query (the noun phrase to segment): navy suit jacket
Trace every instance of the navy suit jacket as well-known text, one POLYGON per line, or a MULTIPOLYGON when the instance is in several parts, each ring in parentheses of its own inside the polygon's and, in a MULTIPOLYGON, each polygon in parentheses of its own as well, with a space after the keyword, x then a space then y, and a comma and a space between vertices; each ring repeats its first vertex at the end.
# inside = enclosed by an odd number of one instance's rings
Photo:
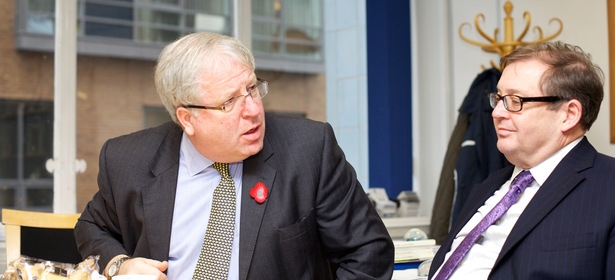
MULTIPOLYGON (((615 279, 615 159, 598 153, 585 138, 566 155, 539 189, 514 226, 499 255, 488 279, 615 279)), ((511 176, 514 167, 510 166, 492 174, 482 183, 476 186, 443 244, 433 260, 430 272, 430 278, 442 264, 445 254, 450 251, 451 243, 460 230, 493 193, 511 176)))
MULTIPOLYGON (((336 141, 330 125, 305 119, 293 119, 266 113, 266 131, 263 150, 243 161, 243 181, 240 236, 239 279, 331 279, 332 273, 341 279, 391 279, 393 268, 394 248, 388 232, 358 181, 354 170, 346 160, 336 141), (258 182, 263 182, 269 190, 269 196, 261 205, 249 196, 250 189, 258 182)), ((168 258, 175 194, 178 175, 181 128, 172 123, 106 141, 100 152, 99 191, 85 209, 74 230, 81 256, 100 255, 100 267, 105 267, 109 260, 119 254, 163 260, 168 258)), ((195 242, 195 246, 201 246, 201 242, 195 242)))

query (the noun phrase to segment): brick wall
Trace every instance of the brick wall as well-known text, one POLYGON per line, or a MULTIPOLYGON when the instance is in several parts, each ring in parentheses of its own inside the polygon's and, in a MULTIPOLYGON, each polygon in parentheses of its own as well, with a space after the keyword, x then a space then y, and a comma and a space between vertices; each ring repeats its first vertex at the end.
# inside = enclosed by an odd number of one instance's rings
POLYGON ((138 130, 143 128, 143 106, 162 106, 154 90, 152 74, 153 62, 145 61, 79 56, 77 66, 77 157, 86 160, 88 167, 85 173, 77 175, 77 207, 80 212, 97 190, 96 178, 98 170, 98 154, 101 146, 107 139, 138 130))

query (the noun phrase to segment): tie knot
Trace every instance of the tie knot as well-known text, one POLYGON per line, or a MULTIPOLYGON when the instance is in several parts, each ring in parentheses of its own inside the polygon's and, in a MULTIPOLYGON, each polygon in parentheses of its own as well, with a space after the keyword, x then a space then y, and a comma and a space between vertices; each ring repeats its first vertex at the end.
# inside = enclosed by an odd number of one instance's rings
POLYGON ((518 192, 523 192, 526 188, 530 186, 530 185, 534 180, 534 179, 531 173, 527 170, 524 170, 518 174, 514 181, 513 186, 513 187, 517 189, 518 192))
POLYGON ((211 166, 215 169, 223 176, 221 177, 230 177, 229 164, 227 163, 220 163, 216 162, 211 166))

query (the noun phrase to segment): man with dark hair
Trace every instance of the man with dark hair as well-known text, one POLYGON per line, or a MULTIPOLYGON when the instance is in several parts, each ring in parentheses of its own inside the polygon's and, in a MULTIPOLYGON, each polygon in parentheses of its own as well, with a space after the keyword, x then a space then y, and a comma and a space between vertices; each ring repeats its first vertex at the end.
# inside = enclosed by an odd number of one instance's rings
POLYGON ((493 108, 492 116, 498 138, 497 147, 513 165, 493 173, 481 184, 476 186, 461 211, 447 238, 433 260, 429 279, 615 279, 615 176, 615 159, 597 152, 585 136, 598 114, 603 97, 603 73, 579 47, 559 42, 549 42, 521 47, 501 59, 502 75, 498 83, 497 91, 489 96, 493 108))

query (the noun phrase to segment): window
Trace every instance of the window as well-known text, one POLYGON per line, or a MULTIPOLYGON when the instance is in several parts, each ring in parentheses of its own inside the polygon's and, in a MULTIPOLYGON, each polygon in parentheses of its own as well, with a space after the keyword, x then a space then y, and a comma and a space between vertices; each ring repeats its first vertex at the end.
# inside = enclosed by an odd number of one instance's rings
MULTIPOLYGON (((323 37, 322 0, 252 0, 252 48, 256 58, 274 60, 256 64, 270 68, 270 64, 286 64, 294 62, 299 69, 282 69, 286 70, 304 70, 298 72, 323 72, 323 37)), ((280 70, 273 66, 272 70, 280 70)))
MULTIPOLYGON (((206 0, 78 0, 77 14, 78 54, 135 59, 156 60, 160 52, 165 45, 186 34, 199 31, 214 32, 233 36, 235 21, 249 21, 251 25, 252 41, 252 48, 259 69, 303 73, 324 73, 323 11, 322 0, 251 0, 252 15, 235 19, 233 15, 238 8, 232 4, 244 5, 247 1, 206 0)), ((51 52, 54 48, 53 35, 55 31, 55 0, 25 0, 16 2, 16 48, 22 50, 51 52)))
POLYGON ((254 0, 252 4, 253 26, 252 25, 253 37, 253 45, 254 51, 264 54, 274 54, 289 58, 300 58, 314 60, 322 60, 321 46, 322 28, 322 23, 320 1, 292 0, 254 0))
MULTIPOLYGON (((154 60, 158 57, 160 51, 165 45, 186 34, 199 31, 207 31, 230 35, 233 29, 232 10, 232 1, 220 0, 78 0, 77 15, 78 52, 81 54, 154 60)), ((54 47, 52 37, 55 31, 55 0, 29 0, 27 1, 17 1, 16 11, 24 11, 16 13, 17 19, 16 45, 18 49, 41 51, 52 51, 54 47)))
POLYGON ((34 101, 4 100, 0 99, 0 153, 0 207, 46 211, 51 211, 53 204, 53 177, 45 168, 45 163, 53 154, 53 103, 49 101, 34 101))

